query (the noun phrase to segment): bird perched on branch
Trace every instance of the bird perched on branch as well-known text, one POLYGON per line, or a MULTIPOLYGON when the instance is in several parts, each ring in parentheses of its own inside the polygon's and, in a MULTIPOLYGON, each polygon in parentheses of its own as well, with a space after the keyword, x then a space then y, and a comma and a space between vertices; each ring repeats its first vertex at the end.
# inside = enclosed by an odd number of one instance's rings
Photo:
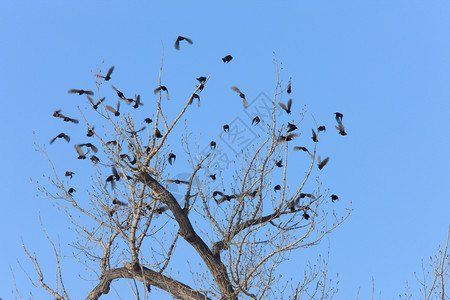
POLYGON ((233 92, 234 91, 238 93, 239 93, 239 95, 243 100, 244 109, 245 108, 249 107, 248 106, 247 99, 246 101, 245 94, 240 91, 240 89, 234 86, 232 88, 233 92))
POLYGON ((207 77, 202 76, 195 79, 199 81, 199 83, 204 83, 206 81, 207 77))
POLYGON ((230 55, 226 55, 226 56, 222 58, 222 59, 224 63, 228 63, 234 58, 230 55))
POLYGON ((178 36, 174 45, 175 49, 179 50, 179 45, 180 41, 186 40, 189 44, 193 44, 193 41, 190 39, 182 36, 178 36))
POLYGON ((85 94, 89 95, 93 95, 94 93, 92 91, 80 89, 81 90, 75 89, 72 89, 68 90, 68 93, 81 95, 85 94))
POLYGON ((113 65, 108 71, 106 75, 107 76, 98 75, 97 73, 96 77, 101 78, 102 78, 106 81, 108 81, 112 78, 110 77, 112 73, 113 72, 115 67, 113 65))
POLYGON ((58 138, 63 138, 67 141, 65 142, 70 142, 70 137, 67 135, 63 133, 61 133, 59 134, 50 141, 50 145, 51 144, 58 138))

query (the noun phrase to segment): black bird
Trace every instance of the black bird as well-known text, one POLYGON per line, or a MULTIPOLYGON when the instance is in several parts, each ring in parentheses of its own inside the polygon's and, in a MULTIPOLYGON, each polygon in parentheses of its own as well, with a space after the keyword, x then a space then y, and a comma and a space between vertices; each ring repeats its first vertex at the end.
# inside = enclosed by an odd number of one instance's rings
POLYGON ((168 157, 168 161, 170 165, 173 165, 174 161, 175 163, 176 155, 172 153, 170 153, 168 157))
POLYGON ((161 133, 158 128, 156 128, 155 133, 155 137, 158 138, 162 138, 163 135, 161 133))
POLYGON ((213 197, 215 201, 219 204, 223 203, 225 201, 229 201, 236 198, 236 195, 226 195, 223 193, 219 191, 214 191, 213 193, 213 197), (218 195, 221 197, 217 199, 216 196, 218 195))
POLYGON ((215 141, 211 141, 210 143, 210 147, 213 151, 216 147, 216 142, 215 141))
POLYGON ((279 143, 287 141, 290 141, 299 136, 300 135, 291 133, 286 136, 280 135, 280 136, 277 140, 278 144, 279 143))
POLYGON ((166 86, 160 86, 154 90, 154 94, 155 94, 161 91, 165 91, 166 92, 166 96, 167 100, 170 100, 170 98, 168 90, 166 86))
POLYGON ((274 191, 278 191, 281 190, 281 186, 280 185, 276 185, 274 188, 274 191))
POLYGON ((207 77, 202 76, 195 79, 199 81, 199 83, 204 83, 206 81, 207 77))
POLYGON ((107 76, 97 75, 96 76, 96 77, 101 78, 103 78, 105 81, 109 81, 111 79, 110 75, 111 75, 115 67, 113 65, 108 71, 106 75, 107 76))
POLYGON ((115 176, 113 175, 111 175, 107 177, 105 183, 105 189, 107 184, 109 181, 111 184, 111 189, 113 189, 114 191, 115 187, 115 176))
POLYGON ((325 158, 322 162, 320 155, 318 157, 318 167, 320 171, 328 162, 329 160, 329 157, 325 158))
POLYGON ((248 106, 247 99, 246 101, 245 94, 240 91, 239 88, 238 88, 234 86, 232 88, 233 92, 234 91, 238 93, 239 93, 239 95, 243 100, 244 109, 245 108, 249 107, 248 106))
POLYGON ((333 202, 340 199, 339 198, 337 195, 333 194, 329 197, 331 197, 332 201, 333 202))
POLYGON ((335 114, 336 121, 339 123, 342 122, 343 116, 343 114, 338 112, 333 113, 335 114))
POLYGON ((280 102, 279 105, 283 110, 285 110, 287 114, 290 114, 291 113, 292 99, 289 99, 287 105, 287 106, 284 104, 280 102))
POLYGON ((223 62, 225 63, 229 63, 231 61, 233 57, 230 55, 226 55, 226 56, 222 58, 223 62))
POLYGON ((348 134, 345 131, 345 129, 342 123, 340 122, 338 122, 338 126, 335 126, 335 127, 338 131, 340 135, 344 136, 348 134))
POLYGON ((111 85, 111 88, 115 91, 116 91, 117 94, 119 98, 125 100, 126 98, 122 92, 117 89, 114 85, 111 85))
POLYGON ((68 93, 81 95, 85 94, 89 95, 93 95, 94 93, 92 91, 80 89, 81 90, 75 89, 72 89, 68 90, 68 93))
POLYGON ((315 131, 314 130, 313 128, 312 130, 312 139, 314 142, 318 142, 317 135, 315 131))
POLYGON ((74 147, 78 155, 77 159, 85 159, 86 157, 82 149, 81 149, 80 145, 74 145, 74 147))
POLYGON ((89 127, 86 135, 86 136, 91 137, 94 135, 94 131, 92 131, 96 128, 94 127, 90 128, 89 127))
POLYGON ((229 125, 227 124, 222 126, 224 127, 223 128, 224 132, 229 132, 229 125))
POLYGON ((306 211, 304 211, 303 216, 304 219, 307 220, 310 218, 309 214, 306 213, 306 211))
POLYGON ((117 105, 117 109, 114 109, 113 107, 106 105, 106 109, 113 113, 114 113, 115 116, 120 116, 119 107, 120 109, 120 101, 118 101, 117 105))
POLYGON ((324 126, 319 126, 318 128, 318 132, 325 131, 326 131, 326 127, 324 126))
POLYGON ((123 159, 127 158, 130 159, 128 155, 129 154, 120 154, 120 156, 118 156, 122 159, 123 159))
POLYGON ((200 85, 196 85, 196 89, 197 87, 200 93, 204 88, 204 84, 202 82, 200 85))
POLYGON ((119 175, 117 170, 113 165, 112 170, 112 172, 115 180, 118 181, 120 180, 120 175, 119 175))
POLYGON ((164 205, 162 206, 156 210, 157 213, 161 215, 163 213, 168 210, 168 206, 164 205))
POLYGON ((212 180, 216 180, 216 174, 213 174, 209 176, 212 180))
POLYGON ((184 40, 191 44, 193 44, 193 41, 190 39, 182 36, 178 36, 176 41, 174 45, 175 49, 179 50, 179 42, 184 40))
POLYGON ((115 195, 113 200, 112 202, 114 205, 125 206, 123 207, 128 206, 128 204, 124 202, 120 201, 117 199, 117 195, 115 195))
POLYGON ((290 77, 287 88, 287 93, 290 94, 291 92, 291 79, 290 77))
POLYGON ((309 152, 307 148, 305 147, 296 146, 292 149, 295 151, 301 150, 307 152, 309 152))
POLYGON ((101 99, 96 103, 94 103, 93 99, 87 95, 86 96, 87 98, 92 105, 93 109, 97 110, 98 106, 105 100, 105 97, 104 97, 101 99))
POLYGON ((282 160, 278 160, 280 161, 276 161, 275 165, 278 167, 283 167, 282 160))
POLYGON ((253 117, 252 124, 253 125, 258 125, 260 123, 260 119, 257 115, 254 119, 253 117))
POLYGON ((106 145, 111 145, 109 144, 117 145, 117 141, 113 140, 111 141, 106 142, 106 145))
POLYGON ((98 149, 93 144, 89 143, 83 143, 85 144, 80 144, 78 145, 80 148, 84 146, 89 148, 92 149, 93 152, 96 153, 97 153, 98 149))
MULTIPOLYGON (((197 99, 198 101, 198 105, 200 108, 200 99, 199 95, 195 94, 192 95, 192 99, 193 99, 197 99)), ((189 104, 192 104, 192 100, 191 101, 189 104)))
POLYGON ((76 191, 77 190, 73 188, 69 188, 69 190, 67 191, 70 196, 72 196, 72 193, 76 191))
POLYGON ((144 122, 148 124, 152 123, 152 119, 148 118, 146 118, 145 117, 144 122))
POLYGON ((289 206, 288 206, 291 212, 295 212, 296 210, 296 206, 298 205, 300 198, 296 198, 298 199, 292 200, 289 204, 289 206))
POLYGON ((94 155, 93 154, 90 158, 91 161, 95 164, 97 164, 99 162, 99 158, 94 155))
POLYGON ((293 131, 299 128, 294 124, 292 124, 288 122, 287 126, 288 128, 287 133, 288 131, 288 133, 293 131))
POLYGON ((66 171, 65 174, 66 177, 70 177, 71 180, 72 178, 72 176, 76 174, 75 173, 70 171, 66 171))
POLYGON ((134 98, 135 105, 134 103, 133 108, 137 109, 139 106, 143 106, 144 105, 140 100, 140 94, 136 95, 138 96, 135 95, 135 100, 134 98))
POLYGON ((189 184, 189 182, 187 181, 179 180, 177 179, 173 180, 167 179, 166 181, 170 183, 181 184, 181 183, 185 184, 189 184))
POLYGON ((63 133, 61 133, 59 134, 50 141, 50 145, 51 144, 58 138, 63 138, 67 141, 65 142, 70 142, 70 137, 67 135, 63 133))
POLYGON ((60 110, 55 110, 53 114, 54 117, 60 118, 64 119, 62 120, 66 122, 71 122, 77 124, 80 122, 76 119, 73 119, 64 115, 60 113, 62 111, 60 110))

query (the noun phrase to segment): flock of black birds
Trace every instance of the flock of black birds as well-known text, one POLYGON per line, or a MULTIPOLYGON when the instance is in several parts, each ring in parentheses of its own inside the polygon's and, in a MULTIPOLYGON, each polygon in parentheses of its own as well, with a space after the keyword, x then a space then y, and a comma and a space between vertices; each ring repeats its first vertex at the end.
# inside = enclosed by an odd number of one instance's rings
MULTIPOLYGON (((120 116, 120 100, 125 101, 129 106, 133 103, 132 107, 136 109, 144 105, 140 100, 140 95, 134 95, 134 98, 128 98, 118 89, 113 85, 111 87, 116 93, 119 99, 115 107, 105 105, 104 108, 116 116, 120 116)), ((77 159, 86 159, 86 155, 92 151, 94 154, 98 152, 98 148, 91 143, 84 143, 80 144, 75 144, 74 147, 78 155, 77 159), (83 151, 83 147, 87 148, 87 152, 83 151)), ((256 197, 257 191, 240 195, 227 195, 219 191, 214 191, 212 195, 214 200, 219 204, 237 198, 245 196, 249 196, 256 197)), ((85 95, 94 110, 98 109, 99 105, 103 104, 105 97, 96 102, 89 96, 95 95, 93 91, 80 89, 70 89, 67 93, 72 94, 85 95)), ((295 124, 287 123, 287 135, 280 135, 277 139, 278 144, 291 141, 299 136, 297 133, 291 133, 299 128, 295 124)), ((109 182, 113 190, 115 187, 115 182, 120 180, 121 177, 116 168, 112 165, 112 174, 107 177, 105 183, 105 189, 109 182)), ((335 116, 337 123, 336 128, 339 134, 343 136, 347 135, 344 127, 342 123, 343 114, 336 111, 335 116)), ((54 110, 53 117, 60 118, 65 122, 70 122, 78 125, 78 120, 63 115, 60 110, 54 110)), ((313 198, 313 195, 301 193, 299 197, 290 203, 289 207, 291 211, 295 211, 300 199, 306 197, 313 198)), ((244 93, 237 86, 232 86, 232 90, 239 94, 242 99, 244 108, 248 108, 248 103, 244 93)), ((192 40, 186 37, 178 36, 174 45, 175 49, 180 50, 180 42, 185 41, 190 44, 194 44, 192 40)), ((289 116, 293 102, 290 98, 286 104, 279 102, 278 104, 289 116)), ((115 66, 110 67, 105 76, 97 74, 95 76, 106 81, 112 80, 111 76, 115 68, 115 66)), ((154 89, 154 94, 165 92, 167 100, 170 100, 169 92, 166 86, 161 86, 154 89)), ((195 79, 200 83, 196 86, 199 93, 202 91, 207 78, 202 76, 195 79)), ((318 159, 318 169, 322 170, 329 160, 329 156, 322 160, 319 154, 318 159)), ((49 141, 51 145, 57 138, 64 138, 66 142, 70 142, 70 137, 64 133, 61 133, 49 141)), ((169 179, 165 182, 177 184, 189 184, 188 181, 175 179, 173 180, 169 179)), ((167 159, 170 166, 175 163, 176 155, 170 152, 167 159)), ((136 158, 131 159, 127 154, 121 154, 119 158, 123 159, 127 158, 130 164, 134 165, 136 162, 136 158)), ((306 147, 300 146, 295 146, 292 150, 297 151, 301 150, 307 152, 313 159, 313 156, 306 147)), ((127 206, 127 204, 118 200, 116 194, 112 202, 114 205, 127 206)), ((221 59, 224 63, 228 63, 234 58, 230 55, 227 55, 221 59)), ((255 116, 251 124, 255 126, 261 122, 260 116, 255 116)), ((91 137, 95 134, 94 127, 88 128, 86 136, 91 137)), ((318 141, 318 135, 314 129, 312 129, 312 139, 316 144, 318 141)), ((291 94, 292 90, 291 77, 286 88, 287 94, 291 94)), ((157 208, 156 212, 160 214, 169 209, 165 206, 157 208)), ((200 96, 194 92, 190 104, 192 104, 192 99, 197 99, 199 107, 200 105, 200 96)), ((99 162, 99 158, 92 154, 90 160, 95 164, 99 162)), ((65 176, 71 179, 75 173, 70 171, 66 171, 65 176)), ((211 150, 216 150, 216 142, 211 140, 210 145, 211 150)), ((160 138, 163 136, 157 128, 155 130, 155 137, 160 138)), ((326 127, 322 125, 317 128, 317 132, 326 131, 326 127)), ((274 163, 279 168, 283 167, 283 162, 280 160, 274 163)), ((230 128, 226 123, 223 127, 223 131, 228 133, 230 128)), ((148 124, 152 123, 152 119, 145 117, 144 122, 148 124)), ((331 197, 333 203, 340 198, 333 194, 331 197)), ((117 145, 117 141, 108 141, 106 145, 117 145)), ((70 188, 67 192, 70 196, 77 190, 70 188)), ((146 128, 144 127, 137 131, 127 132, 134 135, 146 128)), ((275 192, 281 190, 281 186, 277 184, 274 188, 275 192)), ((209 176, 212 180, 216 180, 216 173, 209 176)), ((303 217, 309 220, 309 215, 304 211, 303 217)), ((148 154, 150 150, 147 146, 144 152, 148 154)))

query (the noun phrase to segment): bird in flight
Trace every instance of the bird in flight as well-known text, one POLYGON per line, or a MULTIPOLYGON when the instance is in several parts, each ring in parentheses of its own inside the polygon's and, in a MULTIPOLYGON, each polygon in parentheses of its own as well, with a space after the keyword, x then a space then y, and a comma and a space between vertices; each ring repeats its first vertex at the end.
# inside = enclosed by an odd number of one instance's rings
POLYGON ((71 180, 72 178, 72 176, 76 174, 75 173, 70 171, 66 171, 65 174, 66 177, 70 177, 71 180))
POLYGON ((257 115, 254 119, 253 117, 252 124, 253 125, 258 125, 260 123, 260 119, 257 115))
POLYGON ((324 126, 319 126, 318 129, 319 132, 324 131, 326 131, 326 127, 324 126))
POLYGON ((106 76, 99 75, 95 75, 97 76, 95 77, 102 78, 106 81, 108 81, 112 78, 110 77, 112 73, 113 72, 115 67, 113 65, 108 71, 106 75, 106 76))
POLYGON ((89 95, 93 95, 94 93, 92 91, 80 89, 81 90, 75 89, 72 89, 68 90, 68 93, 81 95, 85 94, 89 95))
POLYGON ((335 127, 338 131, 340 135, 344 136, 348 134, 345 131, 345 129, 342 123, 340 122, 338 122, 338 126, 335 126, 335 127))
POLYGON ((278 139, 277 140, 278 143, 281 143, 286 141, 290 141, 299 136, 300 135, 291 133, 286 136, 280 135, 278 139))
POLYGON ((328 163, 329 159, 329 157, 327 157, 323 160, 321 160, 320 154, 318 157, 318 166, 319 170, 323 170, 321 169, 328 163))
POLYGON ((154 90, 154 94, 155 94, 161 91, 165 91, 166 92, 166 96, 167 100, 170 100, 170 98, 168 90, 166 86, 160 86, 154 90))
POLYGON ((50 141, 50 145, 51 144, 58 138, 63 138, 67 141, 65 142, 70 142, 70 137, 67 135, 63 133, 61 133, 59 134, 50 141))
POLYGON ((135 100, 134 98, 135 105, 134 103, 133 108, 137 109, 139 106, 143 106, 144 105, 140 100, 140 94, 136 95, 138 96, 135 95, 135 100))
POLYGON ((291 113, 292 99, 289 99, 287 105, 287 106, 284 104, 280 102, 279 105, 283 110, 285 110, 287 114, 290 114, 291 113))
POLYGON ((233 86, 232 89, 234 91, 238 93, 239 93, 239 96, 243 99, 243 103, 245 109, 246 108, 248 107, 248 103, 245 97, 245 94, 240 91, 240 89, 235 86, 233 86))
POLYGON ((120 109, 120 101, 118 101, 117 104, 117 108, 115 109, 112 107, 108 105, 106 105, 106 109, 113 113, 114 113, 115 116, 120 116, 119 107, 120 109))
POLYGON ((333 202, 340 199, 339 198, 337 195, 333 194, 329 197, 331 197, 332 201, 333 202))
POLYGON ((229 63, 231 61, 233 57, 230 55, 226 55, 226 56, 222 58, 223 62, 225 63, 229 63))
POLYGON ((96 103, 94 103, 93 99, 87 95, 86 96, 87 98, 92 105, 93 109, 97 110, 98 106, 105 100, 105 97, 104 97, 101 99, 96 103))
POLYGON ((168 161, 170 165, 173 165, 174 161, 175 163, 176 155, 172 153, 170 153, 168 157, 168 161))
POLYGON ((229 126, 230 125, 226 124, 222 126, 224 127, 223 128, 224 132, 229 132, 229 126))
POLYGON ((290 77, 287 87, 287 93, 290 94, 291 92, 291 79, 290 77))
POLYGON ((173 180, 167 179, 166 181, 170 183, 181 184, 181 183, 185 184, 189 184, 189 182, 187 181, 179 180, 177 179, 173 180))
POLYGON ((62 111, 60 110, 55 110, 53 114, 54 117, 60 118, 64 119, 62 120, 66 122, 71 122, 77 124, 80 122, 76 119, 73 119, 64 115, 60 113, 62 111))
POLYGON ((74 145, 74 147, 78 155, 77 159, 84 159, 86 158, 84 153, 80 146, 78 145, 74 145))
POLYGON ((343 116, 343 114, 338 112, 333 113, 335 114, 336 121, 339 123, 342 122, 343 116))
POLYGON ((288 130, 287 131, 288 133, 293 131, 297 129, 298 129, 296 125, 294 124, 292 124, 288 122, 287 126, 288 130))
POLYGON ((193 41, 190 39, 182 36, 178 36, 174 45, 175 49, 179 50, 180 49, 179 46, 180 41, 186 40, 189 44, 193 44, 193 41))
POLYGON ((318 142, 317 135, 315 131, 314 130, 313 128, 312 130, 312 139, 314 142, 318 142))
POLYGON ((88 128, 88 130, 86 136, 91 137, 94 135, 94 131, 95 127, 93 126, 92 128, 88 128))

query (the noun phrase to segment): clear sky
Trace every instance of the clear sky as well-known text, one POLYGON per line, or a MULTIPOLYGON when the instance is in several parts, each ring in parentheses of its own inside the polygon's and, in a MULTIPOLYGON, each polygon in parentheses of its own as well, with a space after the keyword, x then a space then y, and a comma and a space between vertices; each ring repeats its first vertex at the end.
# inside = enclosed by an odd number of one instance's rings
MULTIPOLYGON (((69 243, 64 215, 58 212, 48 200, 37 197, 37 190, 30 178, 43 181, 43 174, 50 174, 48 162, 34 150, 34 130, 38 142, 46 144, 57 132, 73 130, 75 125, 59 122, 50 116, 55 108, 81 119, 75 105, 88 105, 84 100, 67 94, 67 90, 73 88, 95 89, 93 73, 104 60, 104 69, 115 64, 114 79, 125 91, 141 93, 143 103, 154 98, 152 90, 156 87, 163 43, 165 49, 163 79, 175 100, 191 94, 195 76, 212 76, 202 95, 202 107, 192 112, 193 124, 205 136, 217 135, 217 129, 206 125, 244 115, 239 100, 229 87, 236 85, 242 88, 250 102, 261 93, 272 95, 275 82, 274 52, 283 65, 282 77, 285 81, 292 77, 294 112, 298 114, 303 107, 328 129, 321 147, 330 153, 331 161, 319 179, 341 198, 336 208, 344 208, 351 200, 354 210, 349 219, 320 246, 292 256, 291 272, 298 270, 305 262, 330 248, 329 274, 339 273, 339 291, 337 299, 355 299, 359 289, 360 299, 369 299, 374 277, 376 293, 383 299, 395 298, 403 292, 406 280, 415 288, 414 272, 420 272, 420 261, 434 254, 438 245, 444 243, 450 220, 449 184, 450 180, 450 88, 450 2, 442 0, 354 1, 221 1, 154 1, 2 1, 0 13, 0 83, 2 99, 0 109, 2 173, 0 184, 3 205, 0 214, 3 241, 0 250, 1 298, 10 299, 14 287, 10 267, 15 271, 17 287, 26 295, 31 291, 37 296, 18 266, 18 259, 31 273, 32 267, 26 259, 21 246, 22 240, 36 253, 48 272, 47 278, 54 278, 52 254, 39 225, 39 212, 50 235, 59 239, 63 249, 69 243), (341 138, 333 128, 335 111, 342 112, 348 136, 341 138), (182 44, 179 52, 172 45, 179 34, 194 40, 194 45, 182 44), (229 53, 235 58, 227 65, 222 63, 221 58, 229 53)), ((47 149, 56 163, 65 164, 67 147, 57 144, 47 149)), ((77 293, 76 281, 80 279, 68 269, 65 278, 71 281, 75 300, 86 295, 77 293)), ((303 137, 309 139, 309 128, 303 137)))

